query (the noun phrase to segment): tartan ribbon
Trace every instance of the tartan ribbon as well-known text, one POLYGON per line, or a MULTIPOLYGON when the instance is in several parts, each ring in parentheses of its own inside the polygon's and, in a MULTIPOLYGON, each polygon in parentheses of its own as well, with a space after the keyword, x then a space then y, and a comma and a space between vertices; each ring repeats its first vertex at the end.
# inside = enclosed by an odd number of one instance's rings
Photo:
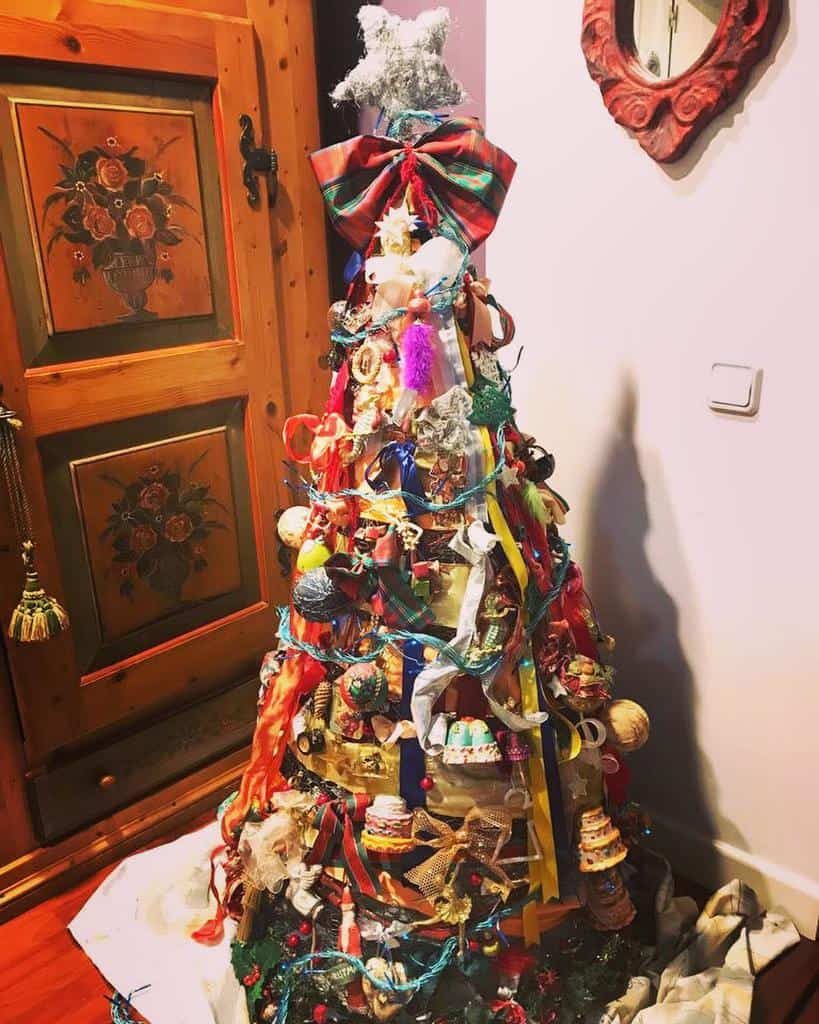
POLYGON ((435 616, 431 610, 413 591, 399 568, 393 565, 379 565, 377 569, 379 580, 378 590, 371 600, 374 609, 391 628, 399 628, 414 632, 422 631, 431 627, 435 621, 435 616))
POLYGON ((379 893, 372 874, 366 852, 356 837, 354 824, 363 822, 366 809, 370 802, 370 797, 364 793, 354 793, 345 798, 329 802, 318 807, 313 823, 318 835, 305 861, 308 865, 325 864, 338 859, 346 872, 353 890, 375 897, 379 893))
POLYGON ((368 245, 385 210, 403 201, 408 192, 415 212, 430 224, 446 225, 451 233, 467 250, 473 250, 492 233, 517 164, 504 152, 487 140, 480 122, 473 117, 451 118, 417 140, 414 145, 379 136, 361 135, 318 151, 309 157, 334 227, 356 250, 368 245))

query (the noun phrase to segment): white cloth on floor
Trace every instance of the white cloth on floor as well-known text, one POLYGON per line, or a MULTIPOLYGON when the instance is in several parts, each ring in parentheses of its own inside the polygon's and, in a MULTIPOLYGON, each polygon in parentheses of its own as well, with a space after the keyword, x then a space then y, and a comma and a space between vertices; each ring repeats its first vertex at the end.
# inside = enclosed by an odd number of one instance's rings
MULTIPOLYGON (((754 980, 757 973, 792 946, 799 942, 799 933, 791 921, 779 913, 763 911, 753 890, 736 879, 721 888, 710 899, 692 927, 680 932, 673 959, 661 958, 657 970, 646 969, 646 976, 633 978, 624 996, 610 1004, 599 1024, 749 1024, 754 980)), ((664 906, 658 897, 658 931, 667 943, 670 937, 667 925, 671 915, 683 923, 679 901, 666 899, 664 906)))
POLYGON ((211 851, 222 842, 216 822, 205 828, 164 845, 129 857, 112 872, 69 925, 70 932, 114 989, 126 996, 145 986, 150 986, 133 997, 133 1006, 153 1024, 249 1024, 243 989, 236 979, 230 963, 230 942, 236 928, 232 921, 225 921, 225 938, 209 947, 195 942, 190 935, 213 915, 214 905, 208 894, 211 851))

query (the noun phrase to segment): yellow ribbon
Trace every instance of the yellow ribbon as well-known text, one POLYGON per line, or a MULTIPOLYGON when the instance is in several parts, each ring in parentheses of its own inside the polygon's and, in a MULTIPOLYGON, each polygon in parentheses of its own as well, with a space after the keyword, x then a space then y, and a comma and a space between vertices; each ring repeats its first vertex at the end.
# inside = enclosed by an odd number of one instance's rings
MULTIPOLYGON (((530 793, 533 800, 529 812, 541 850, 541 859, 531 861, 530 891, 541 887, 541 899, 543 903, 559 895, 557 863, 548 793, 546 782, 540 728, 529 730, 528 741, 532 754, 528 762, 530 793)), ((487 486, 486 501, 490 522, 515 576, 522 597, 525 596, 528 580, 528 571, 498 501, 495 481, 487 486)), ((528 644, 524 650, 518 671, 523 709, 524 713, 536 713, 539 709, 536 673, 528 644)), ((523 910, 522 921, 526 946, 539 943, 540 933, 537 903, 530 902, 523 910)), ((495 458, 490 435, 486 427, 478 428, 484 454, 484 470, 487 475, 495 467, 495 458)), ((470 386, 474 381, 474 375, 465 340, 459 329, 457 335, 466 378, 470 386)), ((529 853, 532 857, 536 852, 530 849, 529 853)))

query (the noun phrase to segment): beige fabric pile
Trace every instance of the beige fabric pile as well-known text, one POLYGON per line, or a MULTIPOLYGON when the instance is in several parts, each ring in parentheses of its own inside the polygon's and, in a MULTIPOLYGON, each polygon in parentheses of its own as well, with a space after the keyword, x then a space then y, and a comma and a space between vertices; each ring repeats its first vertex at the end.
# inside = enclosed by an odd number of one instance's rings
POLYGON ((660 888, 657 901, 658 947, 644 975, 633 978, 625 995, 609 1005, 598 1024, 747 1024, 750 1020, 754 978, 762 969, 799 941, 800 937, 795 925, 781 913, 763 911, 754 890, 736 879, 713 894, 699 917, 693 900, 673 897, 669 869, 666 881, 660 888))

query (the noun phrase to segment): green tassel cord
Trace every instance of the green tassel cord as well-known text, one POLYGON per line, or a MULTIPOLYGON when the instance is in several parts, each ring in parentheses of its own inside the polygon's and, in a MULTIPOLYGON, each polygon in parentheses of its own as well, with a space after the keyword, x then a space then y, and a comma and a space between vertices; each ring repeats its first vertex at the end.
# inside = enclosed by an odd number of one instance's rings
POLYGON ((24 486, 14 431, 21 428, 21 422, 12 411, 0 403, 0 465, 7 490, 13 523, 21 544, 25 581, 21 598, 12 614, 8 632, 10 638, 21 643, 49 640, 69 627, 68 615, 62 606, 44 591, 35 565, 30 506, 24 486))

